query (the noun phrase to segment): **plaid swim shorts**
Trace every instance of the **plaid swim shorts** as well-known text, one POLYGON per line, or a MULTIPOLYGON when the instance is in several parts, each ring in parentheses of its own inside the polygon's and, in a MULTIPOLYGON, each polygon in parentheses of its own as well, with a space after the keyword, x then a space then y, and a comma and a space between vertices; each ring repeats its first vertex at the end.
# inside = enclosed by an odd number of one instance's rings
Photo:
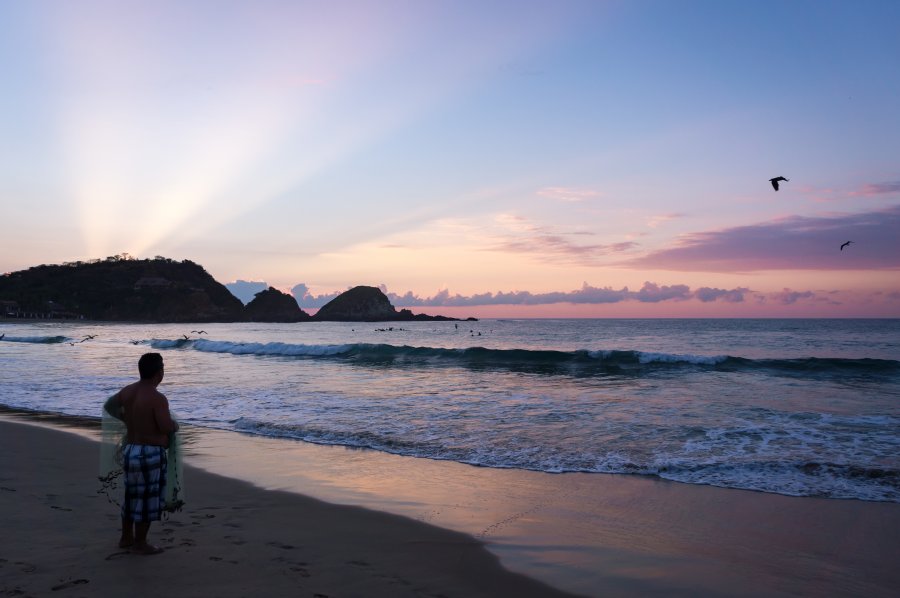
POLYGON ((164 492, 166 484, 167 470, 166 448, 158 446, 135 444, 126 444, 123 448, 123 467, 125 486, 125 496, 122 506, 122 518, 140 522, 159 521, 164 505, 164 492))

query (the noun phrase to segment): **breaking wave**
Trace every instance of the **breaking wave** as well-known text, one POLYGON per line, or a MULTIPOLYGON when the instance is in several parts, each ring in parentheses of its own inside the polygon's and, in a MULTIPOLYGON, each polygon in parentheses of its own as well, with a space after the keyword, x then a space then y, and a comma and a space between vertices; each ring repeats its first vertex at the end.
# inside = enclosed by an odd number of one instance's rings
POLYGON ((203 352, 310 359, 321 358, 342 359, 362 364, 408 366, 451 366, 479 369, 506 369, 555 374, 588 375, 639 374, 643 371, 678 368, 736 371, 766 370, 770 373, 785 375, 839 376, 844 375, 900 375, 900 361, 880 359, 813 358, 769 359, 753 359, 723 355, 678 354, 629 350, 586 350, 566 351, 515 349, 417 347, 359 343, 337 344, 247 343, 198 339, 153 339, 149 344, 155 349, 189 349, 203 352))
POLYGON ((24 343, 47 344, 56 344, 71 341, 67 336, 45 336, 25 337, 6 336, 0 338, 0 342, 15 342, 24 343))

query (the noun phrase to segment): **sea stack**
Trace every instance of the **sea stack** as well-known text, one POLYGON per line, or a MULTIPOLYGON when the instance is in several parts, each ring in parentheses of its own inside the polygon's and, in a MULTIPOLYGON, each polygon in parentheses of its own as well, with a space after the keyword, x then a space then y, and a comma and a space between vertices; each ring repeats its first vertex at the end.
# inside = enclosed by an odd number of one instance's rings
POLYGON ((254 322, 298 322, 310 320, 311 316, 300 309, 295 298, 272 287, 257 293, 254 298, 244 309, 244 320, 254 322))
POLYGON ((318 310, 313 319, 321 321, 386 321, 398 319, 398 314, 385 294, 379 288, 368 286, 356 286, 341 294, 318 310))

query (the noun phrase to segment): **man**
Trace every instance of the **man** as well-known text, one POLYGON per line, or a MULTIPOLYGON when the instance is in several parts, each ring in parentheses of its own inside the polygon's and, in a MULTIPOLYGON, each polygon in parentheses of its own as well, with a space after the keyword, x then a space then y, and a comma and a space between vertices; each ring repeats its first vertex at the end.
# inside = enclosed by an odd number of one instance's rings
POLYGON ((119 546, 123 548, 130 547, 135 552, 142 554, 155 554, 162 552, 161 548, 148 544, 147 537, 151 522, 159 520, 164 506, 164 496, 167 474, 166 450, 169 445, 169 434, 178 430, 178 425, 171 417, 167 398, 156 389, 164 377, 164 367, 162 357, 159 353, 147 353, 140 358, 138 364, 140 380, 125 387, 109 399, 104 406, 105 411, 126 423, 127 437, 123 449, 123 468, 125 484, 125 495, 122 507, 122 530, 119 546))

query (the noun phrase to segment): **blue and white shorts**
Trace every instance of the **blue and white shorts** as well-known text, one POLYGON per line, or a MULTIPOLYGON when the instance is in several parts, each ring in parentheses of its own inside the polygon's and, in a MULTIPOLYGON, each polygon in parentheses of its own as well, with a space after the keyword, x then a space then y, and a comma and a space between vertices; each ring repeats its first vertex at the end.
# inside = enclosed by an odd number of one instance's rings
POLYGON ((140 522, 159 521, 164 505, 164 493, 167 475, 167 463, 166 448, 158 446, 135 444, 126 444, 123 448, 123 467, 125 486, 125 497, 122 506, 122 518, 140 522))

